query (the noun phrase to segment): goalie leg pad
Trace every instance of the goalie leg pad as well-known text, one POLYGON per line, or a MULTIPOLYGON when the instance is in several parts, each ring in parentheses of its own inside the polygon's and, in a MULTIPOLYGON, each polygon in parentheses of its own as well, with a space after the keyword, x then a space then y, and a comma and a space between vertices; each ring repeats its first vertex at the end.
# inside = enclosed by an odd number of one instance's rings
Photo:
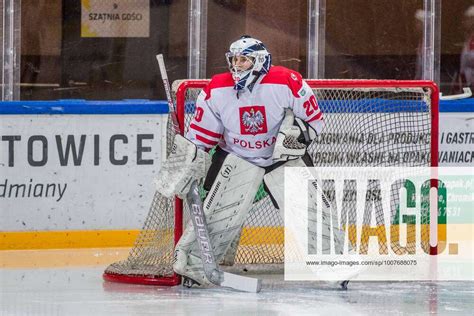
POLYGON ((196 240, 194 230, 191 222, 185 230, 179 240, 175 248, 174 257, 174 261, 173 268, 176 273, 183 275, 188 261, 187 258, 189 251, 193 245, 196 240))
POLYGON ((167 197, 172 197, 177 194, 180 198, 184 198, 190 189, 191 183, 195 180, 199 180, 205 176, 210 166, 210 156, 204 151, 198 148, 191 142, 180 135, 176 135, 171 152, 169 156, 162 166, 155 181, 156 189, 163 195, 167 197))
MULTIPOLYGON (((329 241, 333 239, 338 246, 343 245, 344 239, 344 234, 338 224, 337 213, 333 210, 331 205, 317 181, 311 181, 308 185, 308 221, 313 223, 308 225, 309 230, 308 247, 309 253, 316 253, 317 241, 317 222, 321 219, 321 227, 322 231, 321 236, 323 236, 322 249, 323 253, 327 252, 330 245, 329 241), (321 209, 321 213, 318 217, 318 211, 317 204, 320 196, 322 197, 321 209), (331 231, 333 232, 331 236, 331 231)), ((266 174, 264 180, 269 192, 278 204, 280 210, 280 214, 284 219, 284 167, 308 167, 309 164, 300 159, 290 161, 266 174)), ((308 175, 308 180, 311 178, 308 175)))
POLYGON ((242 228, 239 233, 236 235, 234 239, 230 244, 220 263, 221 265, 228 266, 233 266, 235 262, 235 259, 242 231, 242 228))
MULTIPOLYGON (((263 178, 265 170, 229 153, 225 159, 216 179, 203 204, 203 209, 206 216, 207 224, 212 247, 214 252, 215 259, 218 263, 223 257, 231 243, 239 233, 250 209, 255 195, 263 178)), ((189 225, 176 247, 176 262, 173 267, 176 273, 186 276, 196 281, 201 284, 209 284, 204 274, 199 248, 196 242, 196 238, 193 227, 189 225), (183 257, 186 257, 186 261, 183 265, 183 257)))
POLYGON ((284 197, 284 167, 301 167, 312 166, 312 162, 306 160, 304 155, 303 157, 295 160, 291 160, 281 165, 267 173, 264 177, 264 181, 266 188, 272 199, 272 202, 277 204, 276 207, 280 209, 281 213, 282 209, 284 197))

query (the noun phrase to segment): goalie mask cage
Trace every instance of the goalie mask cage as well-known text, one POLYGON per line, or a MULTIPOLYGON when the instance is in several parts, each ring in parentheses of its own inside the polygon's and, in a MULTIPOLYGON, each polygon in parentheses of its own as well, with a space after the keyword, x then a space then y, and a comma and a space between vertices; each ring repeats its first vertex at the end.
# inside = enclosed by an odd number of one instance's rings
MULTIPOLYGON (((313 90, 324 115, 324 127, 321 133, 308 148, 315 166, 361 166, 437 166, 438 144, 438 114, 439 92, 437 86, 430 81, 358 80, 305 80, 313 90), (392 159, 387 159, 389 153, 392 159)), ((180 199, 167 199, 155 192, 153 201, 143 227, 127 259, 110 265, 104 272, 104 280, 140 284, 167 285, 178 285, 181 278, 172 271, 174 245, 178 242, 186 223, 187 212, 180 199)), ((283 241, 283 220, 264 191, 260 190, 245 222, 239 238, 233 242, 223 261, 223 264, 244 264, 248 270, 255 266, 260 270, 283 263, 284 256, 283 241)), ((180 127, 186 131, 193 116, 197 96, 209 81, 205 80, 184 80, 173 83, 173 95, 180 127)), ((167 145, 168 153, 175 131, 168 122, 167 137, 167 145)))

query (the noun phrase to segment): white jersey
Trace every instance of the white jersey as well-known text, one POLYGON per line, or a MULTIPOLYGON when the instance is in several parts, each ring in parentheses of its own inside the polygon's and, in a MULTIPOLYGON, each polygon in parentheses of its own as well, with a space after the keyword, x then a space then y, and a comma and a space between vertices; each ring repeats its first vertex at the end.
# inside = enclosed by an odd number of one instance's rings
POLYGON ((299 73, 281 66, 271 66, 269 73, 258 79, 251 93, 248 89, 241 90, 237 98, 237 92, 234 88, 234 82, 230 73, 226 73, 214 76, 208 85, 200 94, 197 100, 195 115, 191 123, 186 137, 201 148, 210 148, 218 144, 223 149, 259 166, 264 167, 272 164, 272 156, 277 136, 287 108, 293 109, 294 115, 309 123, 318 133, 322 127, 323 116, 312 90, 303 80, 299 73))

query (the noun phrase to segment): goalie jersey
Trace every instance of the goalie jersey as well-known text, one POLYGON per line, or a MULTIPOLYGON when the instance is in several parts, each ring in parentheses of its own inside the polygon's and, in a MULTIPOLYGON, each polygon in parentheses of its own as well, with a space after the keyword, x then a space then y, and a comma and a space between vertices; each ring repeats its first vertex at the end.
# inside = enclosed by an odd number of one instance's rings
POLYGON ((323 114, 320 110, 312 90, 303 80, 299 73, 280 66, 272 66, 267 74, 258 79, 251 93, 247 88, 237 95, 231 73, 225 73, 214 76, 206 87, 202 91, 197 99, 195 116, 191 122, 186 137, 201 148, 209 149, 217 144, 224 150, 259 166, 264 167, 272 165, 272 156, 277 136, 287 108, 292 109, 295 116, 305 121, 319 133, 322 127, 323 114))

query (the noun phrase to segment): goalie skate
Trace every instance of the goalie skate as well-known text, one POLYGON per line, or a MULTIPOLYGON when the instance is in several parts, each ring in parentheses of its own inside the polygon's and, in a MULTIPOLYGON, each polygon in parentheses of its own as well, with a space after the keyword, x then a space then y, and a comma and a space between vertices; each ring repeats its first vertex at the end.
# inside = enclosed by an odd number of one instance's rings
POLYGON ((187 288, 191 288, 196 285, 196 286, 200 286, 200 283, 192 279, 187 277, 183 277, 183 280, 182 285, 187 288))

